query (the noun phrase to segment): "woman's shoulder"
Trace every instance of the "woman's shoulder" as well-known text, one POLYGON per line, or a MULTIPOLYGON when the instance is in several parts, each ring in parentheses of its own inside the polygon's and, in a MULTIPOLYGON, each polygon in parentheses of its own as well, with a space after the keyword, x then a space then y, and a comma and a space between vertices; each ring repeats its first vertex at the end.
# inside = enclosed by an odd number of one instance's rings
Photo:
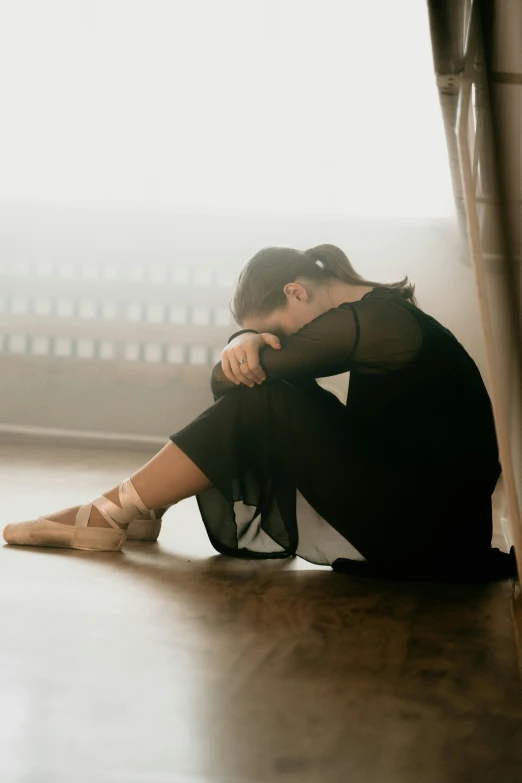
POLYGON ((359 316, 362 317, 363 311, 367 311, 371 322, 377 324, 381 323, 387 327, 394 324, 408 326, 410 330, 420 333, 426 338, 429 332, 432 341, 445 343, 449 339, 453 345, 457 344, 465 351, 455 334, 435 317, 423 310, 404 295, 402 290, 382 285, 375 288, 353 304, 362 306, 359 310, 359 316))
POLYGON ((400 289, 384 286, 376 286, 355 302, 342 304, 343 309, 351 309, 359 328, 365 333, 371 333, 390 341, 396 340, 403 341, 420 346, 423 340, 423 324, 422 311, 408 299, 404 295, 400 289))

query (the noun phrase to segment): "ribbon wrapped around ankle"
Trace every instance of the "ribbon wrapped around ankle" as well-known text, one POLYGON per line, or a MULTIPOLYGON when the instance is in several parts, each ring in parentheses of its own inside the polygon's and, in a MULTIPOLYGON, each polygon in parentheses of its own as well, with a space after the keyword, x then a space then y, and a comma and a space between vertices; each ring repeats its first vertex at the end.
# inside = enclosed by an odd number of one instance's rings
POLYGON ((144 504, 133 485, 129 476, 119 486, 118 491, 121 507, 109 499, 102 495, 87 503, 80 508, 77 515, 76 524, 77 527, 87 527, 91 511, 94 505, 107 522, 114 528, 120 528, 120 525, 129 523, 141 514, 151 511, 144 504))

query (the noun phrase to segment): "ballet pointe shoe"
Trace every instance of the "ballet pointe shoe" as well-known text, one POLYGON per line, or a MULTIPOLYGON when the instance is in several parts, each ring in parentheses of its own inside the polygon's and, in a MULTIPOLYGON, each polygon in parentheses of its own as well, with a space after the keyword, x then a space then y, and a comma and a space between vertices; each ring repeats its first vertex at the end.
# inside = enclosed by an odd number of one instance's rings
POLYGON ((155 516, 155 510, 151 510, 148 514, 146 518, 135 518, 129 525, 127 529, 127 539, 132 540, 153 542, 157 540, 162 526, 162 519, 155 516))
POLYGON ((120 484, 118 491, 121 507, 102 495, 81 506, 77 512, 75 525, 68 525, 39 517, 34 520, 7 525, 2 533, 7 544, 44 547, 58 547, 94 551, 119 551, 127 538, 127 531, 119 526, 149 512, 132 484, 131 479, 127 478, 120 484), (109 524, 111 528, 88 526, 89 517, 93 506, 97 508, 100 513, 109 524))
MULTIPOLYGON (((162 518, 158 515, 157 510, 150 510, 136 518, 130 523, 127 529, 127 539, 140 541, 155 542, 158 538, 162 525, 162 518)), ((165 511, 173 505, 176 505, 177 501, 174 503, 163 507, 165 511)))

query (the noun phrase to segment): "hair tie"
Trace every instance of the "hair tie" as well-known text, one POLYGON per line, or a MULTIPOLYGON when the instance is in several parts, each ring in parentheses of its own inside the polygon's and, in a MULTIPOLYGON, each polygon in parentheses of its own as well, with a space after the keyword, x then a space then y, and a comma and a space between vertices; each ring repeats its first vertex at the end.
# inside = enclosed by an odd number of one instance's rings
POLYGON ((315 254, 313 249, 308 249, 304 251, 304 253, 313 263, 323 270, 325 269, 325 265, 324 262, 319 259, 316 259, 315 254))

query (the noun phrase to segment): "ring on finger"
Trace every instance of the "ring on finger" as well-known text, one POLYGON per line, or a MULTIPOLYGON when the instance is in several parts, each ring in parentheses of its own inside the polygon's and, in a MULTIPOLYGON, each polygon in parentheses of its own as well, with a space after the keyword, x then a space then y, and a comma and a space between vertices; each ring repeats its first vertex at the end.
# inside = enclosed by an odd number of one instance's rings
POLYGON ((242 365, 243 363, 247 362, 247 358, 243 358, 239 360, 238 361, 238 366, 242 365))

